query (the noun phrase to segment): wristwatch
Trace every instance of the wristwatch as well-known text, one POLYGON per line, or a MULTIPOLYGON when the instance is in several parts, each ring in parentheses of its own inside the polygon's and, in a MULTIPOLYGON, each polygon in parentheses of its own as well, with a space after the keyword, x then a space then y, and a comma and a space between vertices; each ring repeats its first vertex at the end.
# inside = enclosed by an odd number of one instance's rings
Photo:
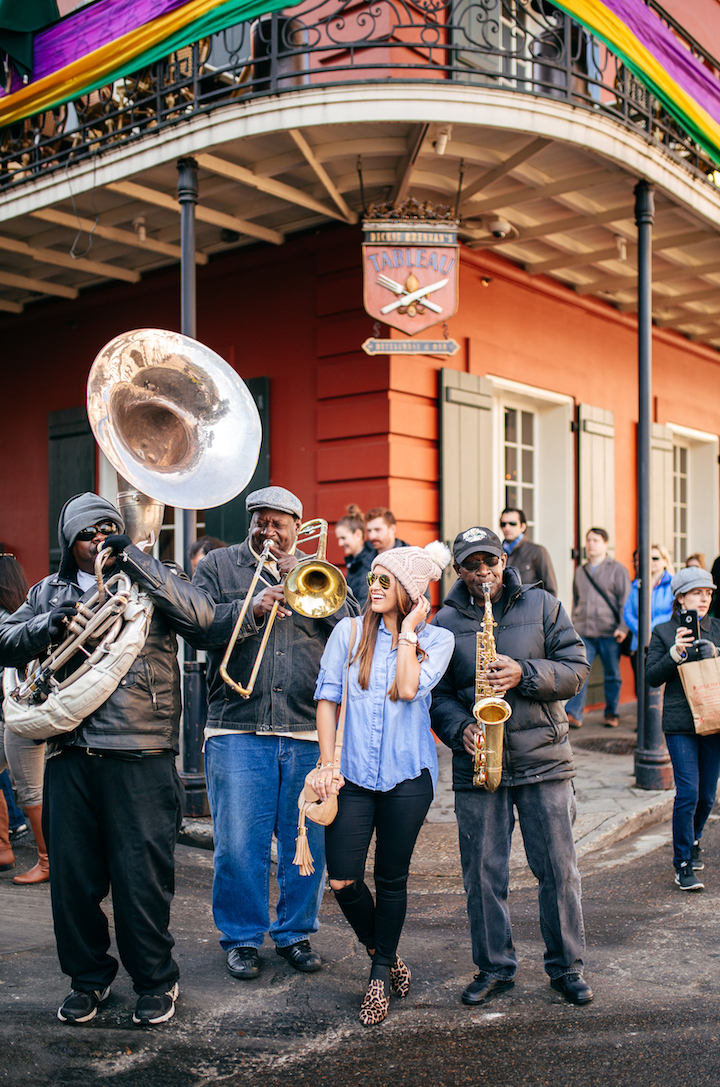
POLYGON ((414 645, 417 645, 418 641, 417 633, 413 632, 401 632, 398 637, 398 641, 403 640, 408 642, 414 645))

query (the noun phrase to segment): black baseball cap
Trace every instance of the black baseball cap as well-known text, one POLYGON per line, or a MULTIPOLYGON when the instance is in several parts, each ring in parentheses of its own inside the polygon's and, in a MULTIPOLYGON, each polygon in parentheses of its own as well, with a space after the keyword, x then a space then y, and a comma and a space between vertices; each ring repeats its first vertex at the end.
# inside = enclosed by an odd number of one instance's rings
POLYGON ((484 553, 501 557, 504 553, 501 541, 497 535, 490 529, 485 527, 474 526, 458 534, 453 542, 453 559, 459 566, 465 558, 474 553, 484 553))

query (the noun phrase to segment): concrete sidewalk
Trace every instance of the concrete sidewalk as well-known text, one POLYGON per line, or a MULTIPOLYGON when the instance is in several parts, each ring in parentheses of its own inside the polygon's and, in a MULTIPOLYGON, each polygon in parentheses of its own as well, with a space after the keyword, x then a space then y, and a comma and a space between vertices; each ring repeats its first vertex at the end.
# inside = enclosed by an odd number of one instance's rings
MULTIPOLYGON (((635 788, 634 762, 636 703, 627 703, 620 708, 620 725, 615 729, 606 728, 601 712, 586 713, 581 730, 571 730, 570 736, 577 770, 575 781, 577 812, 575 839, 579 857, 608 846, 646 827, 670 819, 675 790, 648 791, 635 788)), ((452 754, 442 743, 438 748, 440 773, 437 793, 415 848, 411 872, 422 881, 414 884, 418 893, 429 893, 430 886, 423 889, 424 883, 442 879, 445 891, 451 889, 446 881, 457 881, 458 894, 462 888, 452 787, 452 754)), ((208 819, 184 820, 180 839, 181 843, 212 849, 212 822, 208 819)), ((511 875, 513 886, 522 885, 529 874, 520 831, 516 826, 511 855, 511 875)))

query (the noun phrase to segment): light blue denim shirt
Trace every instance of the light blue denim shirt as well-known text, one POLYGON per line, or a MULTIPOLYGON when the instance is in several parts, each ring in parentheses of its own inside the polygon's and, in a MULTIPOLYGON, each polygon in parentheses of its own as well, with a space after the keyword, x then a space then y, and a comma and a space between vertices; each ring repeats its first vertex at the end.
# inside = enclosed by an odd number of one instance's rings
MULTIPOLYGON (((395 679, 398 648, 392 650, 392 636, 381 619, 374 653, 368 690, 361 690, 358 681, 359 661, 354 661, 350 668, 341 768, 343 776, 361 787, 376 791, 389 791, 402 781, 418 777, 424 768, 429 768, 435 788, 437 782, 438 764, 434 738, 430 730, 430 714, 431 692, 446 671, 454 649, 454 634, 443 628, 425 625, 417 631, 419 644, 427 655, 421 666, 418 692, 412 701, 392 701, 386 696, 395 679)), ((323 653, 314 699, 341 703, 350 634, 350 619, 345 618, 333 630, 323 653)), ((355 648, 359 645, 362 629, 362 618, 358 618, 355 648)))

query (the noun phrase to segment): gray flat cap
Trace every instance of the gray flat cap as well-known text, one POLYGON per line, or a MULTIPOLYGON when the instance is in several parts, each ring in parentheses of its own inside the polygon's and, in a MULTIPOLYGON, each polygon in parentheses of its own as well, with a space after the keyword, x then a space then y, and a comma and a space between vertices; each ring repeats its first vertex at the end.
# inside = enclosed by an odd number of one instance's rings
POLYGON ((701 588, 716 589, 710 572, 697 567, 687 567, 681 569, 672 577, 671 584, 671 590, 674 597, 679 594, 683 594, 695 588, 701 588))
POLYGON ((303 508, 301 501, 290 491, 281 487, 273 486, 257 490, 248 495, 246 499, 246 510, 250 513, 261 508, 267 508, 280 511, 302 520, 303 508))

